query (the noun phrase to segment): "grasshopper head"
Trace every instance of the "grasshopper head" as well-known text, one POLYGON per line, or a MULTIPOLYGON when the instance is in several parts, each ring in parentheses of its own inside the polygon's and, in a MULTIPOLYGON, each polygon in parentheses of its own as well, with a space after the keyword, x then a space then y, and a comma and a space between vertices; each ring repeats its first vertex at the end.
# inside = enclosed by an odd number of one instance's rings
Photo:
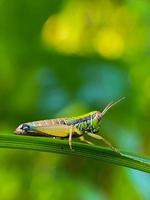
POLYGON ((19 125, 15 131, 16 134, 23 134, 29 131, 30 131, 30 126, 27 124, 22 124, 20 125, 19 125))
POLYGON ((100 127, 101 120, 108 110, 118 103, 122 100, 124 99, 124 97, 115 102, 112 102, 107 105, 102 112, 98 111, 94 111, 91 116, 92 116, 92 124, 91 128, 93 133, 95 132, 95 133, 99 131, 100 127))

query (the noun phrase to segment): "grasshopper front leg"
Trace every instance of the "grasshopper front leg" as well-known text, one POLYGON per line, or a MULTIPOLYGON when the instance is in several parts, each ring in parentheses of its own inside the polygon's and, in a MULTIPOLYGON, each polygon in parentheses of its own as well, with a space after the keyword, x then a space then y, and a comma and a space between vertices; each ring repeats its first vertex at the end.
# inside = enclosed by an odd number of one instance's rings
POLYGON ((85 139, 84 136, 81 136, 79 137, 80 141, 81 141, 86 143, 92 145, 93 143, 85 139))
POLYGON ((111 143, 101 136, 93 133, 88 133, 90 132, 86 133, 91 137, 96 139, 101 140, 107 145, 114 151, 120 154, 121 154, 118 150, 118 149, 114 147, 111 143))

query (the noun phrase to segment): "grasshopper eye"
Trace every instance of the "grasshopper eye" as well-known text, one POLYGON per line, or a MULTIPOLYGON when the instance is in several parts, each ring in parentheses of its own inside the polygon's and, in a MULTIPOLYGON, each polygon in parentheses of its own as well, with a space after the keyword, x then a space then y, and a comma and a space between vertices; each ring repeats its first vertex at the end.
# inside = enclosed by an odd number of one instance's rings
POLYGON ((30 130, 30 126, 26 124, 23 124, 21 128, 21 129, 25 131, 29 131, 30 130))
POLYGON ((95 115, 96 118, 99 122, 101 120, 102 116, 102 115, 98 110, 95 115))

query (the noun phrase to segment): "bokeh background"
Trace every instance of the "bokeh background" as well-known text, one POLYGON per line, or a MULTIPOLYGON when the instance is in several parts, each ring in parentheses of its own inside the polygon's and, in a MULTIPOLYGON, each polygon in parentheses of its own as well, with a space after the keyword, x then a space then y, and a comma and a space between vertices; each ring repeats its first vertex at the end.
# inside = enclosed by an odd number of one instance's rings
MULTIPOLYGON (((62 116, 74 116, 94 110, 101 110, 111 101, 126 95, 125 100, 113 108, 104 118, 101 129, 102 134, 121 150, 146 156, 150 156, 150 59, 150 4, 148 0, 44 0, 6 0, 0 0, 0 126, 0 133, 13 134, 14 130, 19 123, 62 116)), ((37 200, 61 200, 65 199, 76 200, 133 200, 150 200, 150 178, 148 174, 98 161, 83 158, 28 151, 0 149, 0 200, 16 200, 20 199, 37 200)))

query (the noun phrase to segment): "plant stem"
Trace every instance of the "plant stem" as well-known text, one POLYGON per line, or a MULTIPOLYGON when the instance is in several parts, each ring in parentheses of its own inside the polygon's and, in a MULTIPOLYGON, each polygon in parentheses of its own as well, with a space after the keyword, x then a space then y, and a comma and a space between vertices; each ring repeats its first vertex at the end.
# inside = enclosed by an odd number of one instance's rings
POLYGON ((121 152, 121 154, 115 152, 109 149, 102 147, 94 145, 90 145, 76 142, 73 142, 72 147, 73 147, 73 151, 71 151, 68 144, 68 140, 55 139, 42 137, 25 136, 9 134, 0 134, 0 148, 20 149, 27 150, 33 150, 45 152, 50 152, 64 154, 70 155, 83 156, 89 158, 106 161, 110 163, 113 163, 120 166, 123 166, 150 173, 150 159, 141 157, 136 155, 132 155, 128 153, 121 152))

